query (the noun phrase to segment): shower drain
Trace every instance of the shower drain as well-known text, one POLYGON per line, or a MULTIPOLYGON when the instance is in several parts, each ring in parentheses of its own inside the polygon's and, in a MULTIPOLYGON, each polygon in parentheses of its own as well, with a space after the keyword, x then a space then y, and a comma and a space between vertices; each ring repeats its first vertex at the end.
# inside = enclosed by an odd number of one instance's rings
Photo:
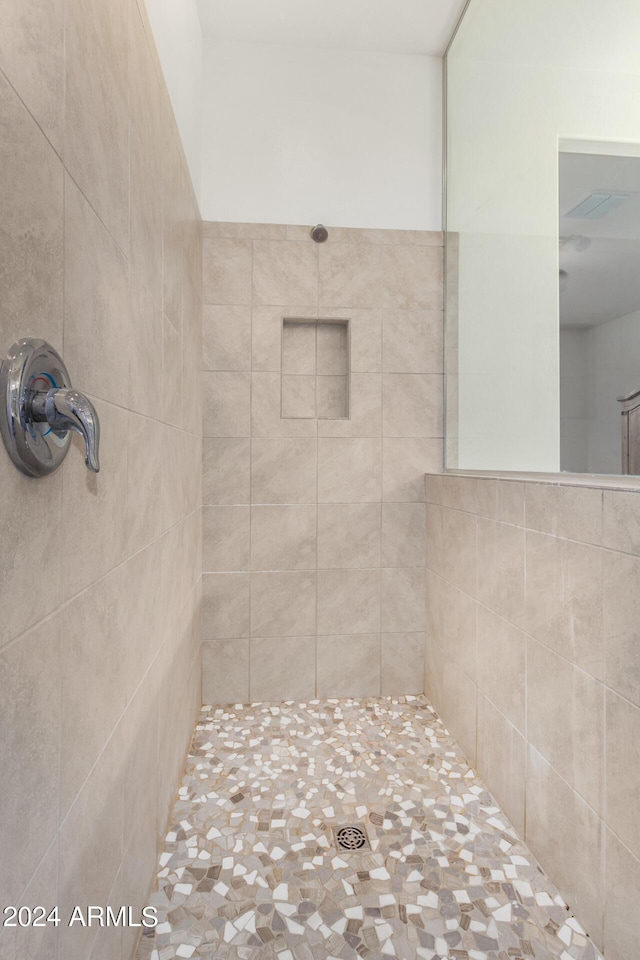
POLYGON ((371 847, 364 827, 358 824, 352 824, 333 828, 335 842, 338 849, 345 852, 354 852, 360 850, 370 850, 371 847))

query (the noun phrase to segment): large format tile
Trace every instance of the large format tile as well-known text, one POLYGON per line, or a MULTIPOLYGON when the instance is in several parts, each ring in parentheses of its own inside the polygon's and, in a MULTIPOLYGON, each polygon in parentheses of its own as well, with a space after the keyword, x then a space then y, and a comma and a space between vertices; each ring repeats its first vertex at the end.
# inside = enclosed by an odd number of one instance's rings
POLYGON ((250 573, 234 573, 203 574, 203 640, 238 638, 244 638, 250 636, 250 573))
POLYGON ((537 639, 601 680, 604 674, 603 605, 603 567, 604 553, 600 548, 530 531, 526 532, 526 623, 528 631, 537 639))
POLYGON ((250 468, 251 442, 249 438, 204 438, 203 443, 203 504, 242 504, 250 502, 250 468))
POLYGON ((422 631, 425 627, 425 568, 398 568, 394 569, 381 569, 381 629, 383 633, 402 633, 422 631))
POLYGON ((476 596, 478 550, 477 546, 476 517, 459 511, 448 509, 429 503, 426 510, 426 539, 427 567, 471 596, 476 596))
POLYGON ((283 336, 283 320, 308 317, 315 318, 317 314, 316 306, 254 306, 252 310, 252 367, 253 371, 274 372, 280 372, 282 362, 283 336))
POLYGON ((604 610, 605 678, 607 685, 640 707, 640 559, 617 553, 607 553, 604 564, 604 610))
POLYGON ((561 778, 534 747, 529 747, 526 804, 526 840, 535 855, 557 885, 572 910, 588 924, 589 933, 596 943, 602 942, 602 933, 604 893, 602 863, 603 825, 597 814, 561 778))
POLYGON ((379 695, 381 679, 380 634, 354 636, 322 636, 317 639, 317 697, 362 697, 379 695))
POLYGON ((610 830, 606 830, 605 912, 604 929, 604 948, 607 960, 627 960, 635 955, 638 941, 637 924, 637 906, 640 899, 640 863, 610 830))
POLYGON ((317 632, 321 635, 364 634, 377 633, 380 629, 380 572, 376 570, 343 569, 339 570, 318 570, 317 616, 317 632))
POLYGON ((128 35, 130 3, 126 0, 118 0, 105 4, 99 0, 66 0, 65 58, 66 68, 65 162, 68 170, 122 250, 129 251, 129 115, 128 92, 128 35))
POLYGON ((315 658, 316 654, 314 637, 277 637, 279 638, 252 639, 250 645, 250 698, 256 700, 279 701, 286 699, 313 697, 315 693, 315 658))
POLYGON ((388 311, 383 314, 382 331, 382 368, 385 373, 424 374, 441 374, 443 369, 443 317, 441 311, 408 311, 388 311))
POLYGON ((302 304, 313 304, 317 302, 318 250, 317 245, 306 242, 258 240, 254 242, 253 273, 253 305, 302 304))
POLYGON ((426 574, 426 634, 437 641, 450 659, 456 663, 472 680, 477 680, 478 644, 478 631, 477 627, 478 605, 474 599, 427 569, 426 574))
POLYGON ((65 183, 65 361, 74 385, 85 392, 124 407, 129 407, 129 367, 126 346, 129 341, 129 268, 126 258, 71 178, 67 176, 65 183))
POLYGON ((601 683, 556 655, 532 639, 527 648, 527 735, 529 740, 573 789, 577 791, 598 813, 603 814, 605 725, 604 708, 604 690, 601 683))
POLYGON ((330 241, 320 249, 319 300, 320 307, 422 308, 440 310, 442 306, 442 253, 441 248, 378 244, 348 244, 330 241))
MULTIPOLYGON (((298 405, 296 411, 298 418, 289 418, 291 411, 286 408, 292 377, 281 378, 280 373, 270 372, 254 372, 251 377, 252 390, 251 403, 251 435, 255 438, 317 437, 317 423, 314 416, 308 419, 300 417, 300 413, 311 414, 310 410, 300 410, 298 405)), ((297 377, 298 380, 313 381, 315 377, 297 377)), ((297 389, 298 401, 302 393, 297 389)), ((315 390, 312 399, 315 407, 315 390)))
POLYGON ((203 355, 202 366, 204 370, 217 371, 247 371, 251 369, 251 308, 245 305, 223 306, 205 304, 203 311, 203 355))
POLYGON ((214 704, 237 703, 247 702, 249 697, 249 639, 244 639, 205 641, 202 646, 203 665, 202 688, 203 701, 214 704))
POLYGON ((57 831, 60 776, 61 671, 60 654, 60 619, 55 616, 21 637, 19 641, 0 653, 0 677, 3 693, 0 703, 0 753, 4 785, 0 796, 2 861, 4 866, 0 872, 0 896, 4 905, 19 905, 21 893, 57 831))
POLYGON ((607 547, 636 555, 640 555, 640 497, 636 491, 630 492, 604 490, 603 495, 603 545, 607 547))
POLYGON ((525 611, 525 530, 518 527, 477 517, 477 525, 478 599, 500 615, 514 623, 522 624, 525 611))
POLYGON ((379 504, 355 504, 318 504, 318 567, 327 569, 348 567, 363 568, 380 566, 380 547, 381 513, 379 504))
POLYGON ((383 415, 382 419, 383 435, 387 437, 434 437, 438 438, 443 436, 443 378, 441 374, 395 374, 385 373, 383 377, 383 415))
POLYGON ((203 571, 208 573, 215 572, 246 571, 250 565, 250 506, 205 506, 202 511, 203 523, 203 571))
MULTIPOLYGON (((0 335, 2 339, 2 358, 12 343, 25 336, 42 337, 58 349, 62 348, 63 292, 63 168, 59 158, 4 77, 0 73, 0 163, 3 171, 0 180, 0 216, 2 224, 0 235, 0 292, 3 307, 0 316, 0 335)), ((26 5, 13 1, 3 5, 0 19, 9 14, 21 18, 26 5)), ((12 35, 4 33, 0 24, 0 50, 12 35)))
POLYGON ((241 240, 215 239, 204 238, 203 247, 203 261, 204 273, 203 296, 205 304, 222 304, 239 305, 251 303, 252 250, 251 241, 241 240))
POLYGON ((410 694, 421 694, 424 690, 424 650, 425 642, 423 633, 383 633, 381 637, 381 692, 383 696, 404 696, 410 694))
POLYGON ((296 572, 267 572, 251 573, 251 636, 256 637, 313 636, 316 632, 316 572, 296 572))
POLYGON ((251 374, 242 372, 204 372, 203 377, 203 437, 249 437, 251 433, 250 421, 251 389, 251 374))
POLYGON ((345 502, 379 502, 381 498, 381 464, 382 444, 380 440, 372 439, 322 439, 318 440, 318 502, 336 503, 345 502))
POLYGON ((479 604, 477 610, 478 634, 478 686, 485 695, 521 733, 525 732, 525 714, 526 692, 525 682, 527 658, 526 637, 521 631, 479 604))
POLYGON ((525 822, 525 787, 526 777, 527 743, 525 739, 498 709, 484 696, 480 695, 478 699, 477 764, 479 771, 497 797, 517 830, 523 835, 525 822))
POLYGON ((426 545, 426 519, 425 504, 417 503, 383 503, 382 511, 381 565, 385 567, 404 566, 424 566, 426 561, 425 551, 426 545))
POLYGON ((602 544, 602 505, 603 491, 592 488, 573 486, 561 486, 545 483, 527 483, 525 488, 526 504, 526 527, 545 533, 595 544, 602 544))
POLYGON ((251 506, 251 570, 277 570, 316 569, 316 504, 289 504, 251 506))
POLYGON ((434 438, 391 438, 385 437, 383 445, 383 501, 399 501, 424 502, 425 474, 442 469, 442 440, 434 438))
POLYGON ((251 485, 251 493, 252 503, 315 503, 317 484, 317 448, 315 439, 268 439, 270 440, 252 440, 251 485))
POLYGON ((640 827, 637 816, 637 799, 640 786, 640 709, 607 690, 606 698, 606 823, 626 845, 636 857, 640 858, 640 827))

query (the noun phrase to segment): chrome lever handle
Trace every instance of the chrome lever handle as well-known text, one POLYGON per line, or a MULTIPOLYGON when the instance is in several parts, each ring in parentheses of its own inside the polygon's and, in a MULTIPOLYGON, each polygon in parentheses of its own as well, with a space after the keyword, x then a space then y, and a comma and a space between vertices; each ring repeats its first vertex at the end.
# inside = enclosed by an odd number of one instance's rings
POLYGON ((72 430, 84 438, 86 466, 93 472, 99 472, 99 454, 100 432, 98 415, 91 401, 83 394, 71 387, 69 374, 61 357, 51 345, 40 339, 26 338, 15 343, 0 366, 0 432, 9 455, 18 468, 30 477, 43 477, 55 471, 63 461, 69 450, 72 430))
POLYGON ((83 437, 85 444, 85 462, 89 470, 96 473, 100 471, 99 458, 99 441, 100 435, 99 420, 94 406, 85 395, 72 388, 58 388, 43 392, 36 392, 30 400, 31 416, 32 422, 47 422, 53 431, 62 438, 69 429, 78 433, 83 437))

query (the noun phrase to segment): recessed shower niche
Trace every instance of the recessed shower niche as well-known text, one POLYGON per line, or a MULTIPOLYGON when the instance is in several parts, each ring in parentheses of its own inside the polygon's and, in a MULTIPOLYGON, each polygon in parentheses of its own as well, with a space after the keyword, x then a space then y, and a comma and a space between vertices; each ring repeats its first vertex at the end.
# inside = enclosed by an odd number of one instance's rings
POLYGON ((282 346, 281 417, 285 419, 348 419, 350 415, 350 334, 349 321, 345 319, 318 319, 284 318, 282 325, 282 346))

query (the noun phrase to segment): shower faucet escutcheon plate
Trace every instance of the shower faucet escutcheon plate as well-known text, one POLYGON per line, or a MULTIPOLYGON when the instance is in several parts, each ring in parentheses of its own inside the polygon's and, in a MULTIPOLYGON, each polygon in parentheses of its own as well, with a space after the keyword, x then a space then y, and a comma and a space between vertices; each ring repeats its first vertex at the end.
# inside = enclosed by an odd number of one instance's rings
POLYGON ((0 431, 9 455, 19 470, 31 477, 42 477, 52 473, 61 465, 71 445, 71 431, 79 433, 85 442, 85 462, 90 472, 99 472, 99 442, 100 432, 98 415, 91 401, 83 394, 72 388, 69 375, 63 360, 51 345, 40 339, 24 338, 13 345, 0 367, 0 395, 2 406, 0 413, 0 431))

